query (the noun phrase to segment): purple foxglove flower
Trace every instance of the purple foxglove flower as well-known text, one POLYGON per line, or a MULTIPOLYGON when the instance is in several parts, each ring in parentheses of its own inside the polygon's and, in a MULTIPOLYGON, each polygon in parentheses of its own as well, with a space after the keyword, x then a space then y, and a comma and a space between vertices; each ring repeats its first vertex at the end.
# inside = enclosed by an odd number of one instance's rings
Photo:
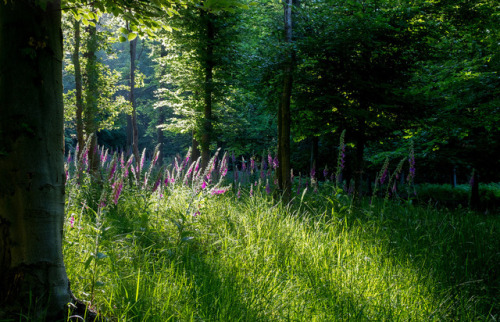
POLYGON ((250 197, 253 197, 253 186, 251 186, 250 191, 250 197))
POLYGON ((382 177, 380 179, 380 183, 381 185, 384 184, 386 177, 387 179, 388 172, 387 168, 386 168, 382 175, 382 177))
POLYGON ((201 189, 205 189, 207 186, 207 184, 204 180, 201 186, 201 189))
POLYGON ((115 161, 114 160, 113 165, 110 172, 108 177, 108 181, 111 182, 115 173, 117 165, 117 162, 115 161))
POLYGON ((237 193, 237 198, 239 199, 241 196, 241 190, 239 187, 237 193))
POLYGON ((273 160, 273 169, 276 170, 279 166, 279 162, 277 154, 273 160))
POLYGON ((226 192, 226 190, 222 189, 216 189, 212 191, 211 194, 214 195, 218 195, 222 194, 226 192))
POLYGON ((316 170, 314 166, 313 166, 310 173, 311 178, 313 179, 315 178, 316 170))
POLYGON ((267 164, 264 158, 262 161, 262 168, 263 170, 267 170, 267 164))
POLYGON ((193 215, 193 217, 195 217, 199 215, 200 215, 200 211, 196 211, 193 215))
POLYGON ((70 227, 73 228, 74 228, 74 224, 75 220, 74 216, 71 216, 69 220, 70 224, 70 227))
POLYGON ((255 168, 255 160, 252 158, 250 161, 250 168, 252 172, 255 168))
POLYGON ((273 159, 270 153, 268 155, 268 161, 269 167, 272 167, 273 161, 273 159))
POLYGON ((155 183, 153 187, 152 192, 155 192, 160 184, 161 180, 161 177, 159 177, 155 183))
POLYGON ((266 184, 266 185, 265 189, 267 194, 269 195, 271 191, 270 186, 268 181, 266 184))
POLYGON ((116 189, 114 193, 114 199, 113 201, 116 206, 118 202, 123 186, 123 181, 120 181, 115 183, 116 187, 116 189))

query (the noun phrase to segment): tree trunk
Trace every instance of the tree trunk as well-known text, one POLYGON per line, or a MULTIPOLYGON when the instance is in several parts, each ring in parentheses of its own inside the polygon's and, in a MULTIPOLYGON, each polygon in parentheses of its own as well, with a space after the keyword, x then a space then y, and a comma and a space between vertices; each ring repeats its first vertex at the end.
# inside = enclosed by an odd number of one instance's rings
POLYGON ((79 54, 80 48, 80 21, 74 20, 74 35, 75 41, 74 50, 72 55, 72 59, 75 71, 75 79, 76 101, 76 121, 77 141, 79 148, 78 155, 74 157, 76 157, 79 159, 83 151, 85 145, 84 134, 83 117, 82 119, 83 107, 82 84, 82 80, 80 60, 79 54))
POLYGON ((214 52, 215 30, 214 24, 212 20, 213 18, 212 14, 202 11, 202 19, 206 18, 207 43, 205 51, 205 72, 204 95, 204 114, 202 134, 200 143, 201 147, 201 160, 202 170, 207 167, 210 157, 210 145, 212 138, 212 105, 213 83, 213 69, 215 64, 214 59, 214 52))
POLYGON ((88 147, 88 156, 90 172, 95 175, 97 172, 99 164, 99 158, 97 154, 97 145, 98 115, 99 80, 99 71, 96 53, 98 49, 98 44, 97 31, 96 27, 88 26, 89 37, 85 54, 87 61, 85 68, 86 74, 86 88, 84 125, 86 134, 86 140, 90 140, 88 147))
MULTIPOLYGON (((164 137, 163 130, 159 127, 157 127, 157 142, 159 146, 159 148, 158 165, 161 167, 163 164, 163 155, 164 137)), ((158 120, 157 125, 159 126, 165 123, 165 119, 163 107, 163 106, 159 106, 158 109, 158 120)))
MULTIPOLYGON (((157 135, 157 142, 159 146, 159 151, 158 164, 160 167, 163 166, 163 161, 164 153, 163 155, 164 141, 164 135, 163 131, 159 126, 163 125, 165 122, 165 113, 164 108, 161 104, 158 108, 157 135)), ((167 55, 167 51, 164 45, 162 43, 161 48, 160 56, 163 58, 167 55)), ((160 76, 164 76, 165 70, 163 70, 160 76)))
POLYGON ((0 319, 11 318, 18 321, 21 308, 25 313, 29 308, 37 315, 30 320, 40 320, 46 310, 48 322, 66 316, 66 304, 72 300, 62 254, 64 211, 65 176, 63 162, 62 44, 60 0, 44 1, 44 10, 37 0, 17 0, 0 2, 0 156, 0 319))
POLYGON ((135 71, 136 67, 135 65, 137 42, 137 37, 130 42, 130 88, 129 99, 131 103, 132 107, 132 115, 131 119, 132 131, 132 144, 134 157, 136 161, 137 168, 139 169, 138 176, 140 172, 140 158, 138 144, 138 138, 137 115, 136 109, 135 90, 135 71))
POLYGON ((290 130, 291 124, 290 107, 292 84, 292 70, 294 62, 294 53, 291 47, 292 39, 292 0, 285 0, 284 7, 284 13, 285 35, 286 43, 290 46, 285 55, 285 60, 283 72, 283 86, 280 104, 280 111, 279 111, 281 118, 280 123, 279 142, 280 146, 278 148, 280 161, 279 162, 281 175, 280 178, 279 186, 283 193, 283 199, 286 203, 290 200, 291 188, 290 163, 290 130))

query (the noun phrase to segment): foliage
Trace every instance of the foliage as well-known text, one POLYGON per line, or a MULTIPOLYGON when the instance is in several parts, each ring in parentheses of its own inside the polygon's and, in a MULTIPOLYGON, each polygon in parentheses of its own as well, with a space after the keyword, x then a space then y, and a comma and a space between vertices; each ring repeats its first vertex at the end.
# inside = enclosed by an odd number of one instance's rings
MULTIPOLYGON (((440 211, 391 202, 385 206, 384 217, 379 216, 385 201, 353 207, 347 194, 322 181, 318 188, 301 190, 289 205, 284 205, 267 192, 263 182, 254 185, 253 178, 260 177, 259 173, 249 173, 249 183, 227 190, 214 175, 223 174, 231 159, 223 156, 218 166, 213 158, 212 185, 206 181, 209 170, 198 180, 184 182, 191 172, 196 177, 196 161, 189 167, 186 158, 177 158, 161 180, 161 187, 154 188, 155 169, 144 171, 139 180, 126 180, 117 203, 97 204, 84 195, 104 196, 115 180, 121 181, 129 164, 116 156, 101 163, 104 184, 85 188, 74 176, 68 183, 65 259, 74 292, 80 298, 92 299, 92 305, 106 316, 120 320, 161 321, 169 319, 236 320, 242 317, 251 320, 333 320, 338 319, 403 320, 469 320, 498 318, 500 281, 494 272, 500 269, 498 256, 500 223, 497 218, 463 211, 440 211), (98 212, 85 208, 92 204, 98 207, 98 212)), ((228 172, 226 177, 231 182, 235 175, 228 172)))

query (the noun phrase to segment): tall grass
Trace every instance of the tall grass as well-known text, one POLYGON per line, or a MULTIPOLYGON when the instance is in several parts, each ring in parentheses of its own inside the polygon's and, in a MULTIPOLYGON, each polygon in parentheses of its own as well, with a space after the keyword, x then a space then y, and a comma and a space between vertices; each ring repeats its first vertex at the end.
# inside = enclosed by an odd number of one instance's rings
POLYGON ((500 317, 500 239, 500 219, 459 210, 452 212, 412 206, 408 203, 374 199, 353 206, 351 198, 337 187, 337 180, 315 183, 320 186, 300 191, 289 205, 283 205, 275 194, 269 192, 269 185, 273 186, 273 167, 251 165, 236 167, 225 179, 233 182, 232 188, 223 180, 228 168, 213 159, 214 172, 197 173, 196 165, 189 167, 179 157, 170 168, 135 174, 134 180, 124 177, 124 169, 117 169, 109 181, 112 167, 104 163, 100 180, 90 180, 86 174, 73 178, 68 187, 67 211, 70 217, 66 223, 64 252, 67 269, 73 291, 78 298, 87 300, 105 316, 118 321, 305 321, 368 320, 392 321, 495 320, 500 317), (117 203, 112 202, 113 183, 122 179, 124 184, 117 203), (161 178, 162 185, 153 190, 156 178, 161 178), (155 179, 146 184, 146 176, 155 179))

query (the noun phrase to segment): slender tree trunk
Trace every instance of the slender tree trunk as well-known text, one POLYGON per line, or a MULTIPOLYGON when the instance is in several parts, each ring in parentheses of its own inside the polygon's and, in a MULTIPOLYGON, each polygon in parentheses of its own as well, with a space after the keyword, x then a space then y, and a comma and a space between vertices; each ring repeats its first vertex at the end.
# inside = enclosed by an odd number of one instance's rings
POLYGON ((210 145, 212 138, 212 106, 213 84, 213 69, 215 64, 214 59, 214 52, 215 30, 212 14, 202 11, 201 17, 206 19, 206 31, 207 43, 205 51, 206 58, 205 63, 205 72, 204 95, 204 114, 202 134, 200 143, 201 147, 201 162, 203 170, 207 167, 210 157, 210 145))
POLYGON ((280 158, 279 162, 281 175, 279 185, 280 189, 283 191, 283 198, 285 202, 289 202, 291 192, 290 161, 290 129, 291 125, 290 106, 292 86, 292 70, 294 62, 294 53, 291 47, 292 41, 292 9, 293 5, 292 0, 285 0, 284 5, 284 15, 285 35, 286 43, 290 46, 286 52, 283 74, 283 85, 280 105, 280 129, 278 142, 279 140, 278 154, 280 158))
MULTIPOLYGON (((160 167, 163 165, 163 161, 164 135, 163 130, 159 127, 165 123, 165 113, 164 108, 161 104, 158 108, 157 137, 157 141, 160 147, 159 146, 159 151, 158 164, 160 167)), ((167 51, 164 45, 161 45, 161 50, 160 55, 162 58, 166 56, 167 55, 167 51)), ((165 74, 165 70, 164 69, 161 73, 161 77, 165 74)))
POLYGON ((75 157, 80 158, 85 144, 84 136, 84 132, 83 117, 82 118, 83 110, 82 81, 81 69, 79 53, 80 49, 80 21, 74 20, 74 35, 75 41, 74 50, 72 55, 72 59, 75 71, 75 79, 76 101, 76 121, 77 141, 79 148, 78 155, 75 157))
POLYGON ((136 163, 139 170, 138 173, 140 173, 140 158, 138 144, 138 137, 137 116, 135 94, 135 71, 136 67, 135 63, 136 57, 137 37, 130 42, 130 86, 129 99, 131 103, 132 107, 131 126, 132 124, 132 143, 134 158, 136 159, 136 163))
MULTIPOLYGON (((64 191, 65 178, 63 162, 62 46, 61 9, 59 0, 44 2, 45 10, 36 0, 0 1, 0 207, 0 319, 11 318, 18 320, 20 311, 27 312, 28 308, 37 313, 45 311, 49 322, 65 316, 67 303, 72 300, 62 254, 62 239, 64 215, 64 191)), ((42 320, 41 315, 29 320, 42 320)))
POLYGON ((88 158, 90 171, 95 175, 97 171, 99 163, 99 159, 97 153, 97 145, 98 115, 99 80, 99 73, 96 53, 98 49, 97 28, 92 26, 88 26, 89 37, 85 55, 87 59, 85 68, 86 72, 86 87, 84 127, 87 136, 86 141, 90 139, 90 143, 88 147, 88 158))
MULTIPOLYGON (((163 130, 159 127, 157 127, 157 142, 159 146, 159 148, 158 165, 161 167, 163 164, 163 155, 164 137, 163 130)), ((158 120, 157 125, 159 126, 164 124, 165 122, 165 118, 164 113, 163 106, 159 106, 158 109, 158 120)))

